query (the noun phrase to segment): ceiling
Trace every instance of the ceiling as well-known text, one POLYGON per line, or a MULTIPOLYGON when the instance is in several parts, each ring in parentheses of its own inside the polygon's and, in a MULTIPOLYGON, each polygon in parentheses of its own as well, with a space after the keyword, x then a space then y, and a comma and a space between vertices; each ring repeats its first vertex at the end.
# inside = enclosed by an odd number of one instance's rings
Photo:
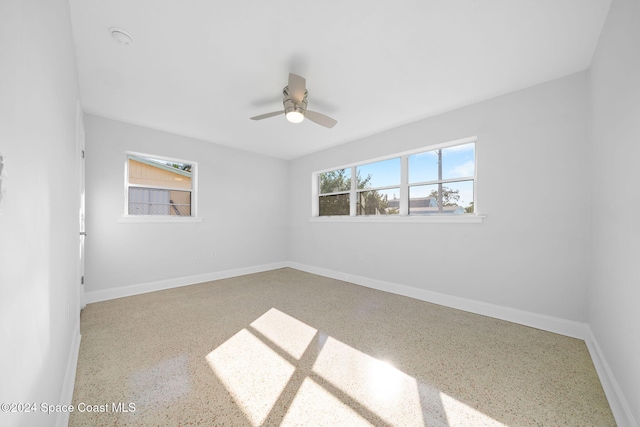
POLYGON ((284 159, 291 159, 588 68, 610 5, 610 0, 351 0, 278 0, 262 1, 240 0, 70 0, 82 103, 88 113, 284 159), (290 71, 307 78, 308 108, 335 118, 339 123, 331 130, 307 121, 294 125, 281 116, 253 122, 249 117, 282 109, 282 92, 290 71), (110 27, 122 28, 135 39, 127 46, 111 38, 110 27))

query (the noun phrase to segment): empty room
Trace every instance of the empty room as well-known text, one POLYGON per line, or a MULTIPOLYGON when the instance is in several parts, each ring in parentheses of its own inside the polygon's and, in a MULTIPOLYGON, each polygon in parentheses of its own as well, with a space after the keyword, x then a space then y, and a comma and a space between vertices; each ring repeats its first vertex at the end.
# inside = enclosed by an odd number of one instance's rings
POLYGON ((640 191, 634 177, 640 154, 640 3, 636 0, 357 1, 196 1, 2 0, 0 10, 0 426, 616 426, 640 427, 640 221, 640 191))

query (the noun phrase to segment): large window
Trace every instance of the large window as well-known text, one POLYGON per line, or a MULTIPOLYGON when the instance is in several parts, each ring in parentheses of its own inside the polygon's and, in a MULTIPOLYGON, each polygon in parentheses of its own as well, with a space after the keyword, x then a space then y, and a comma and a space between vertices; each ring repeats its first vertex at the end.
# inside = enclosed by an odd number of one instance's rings
POLYGON ((332 170, 314 173, 314 195, 314 216, 447 216, 476 214, 475 202, 476 164, 475 137, 454 142, 398 154, 392 157, 370 162, 359 163, 332 170), (317 199, 317 211, 315 204, 317 199))
POLYGON ((135 216, 161 216, 190 217, 195 216, 195 183, 196 163, 180 160, 132 153, 128 153, 126 163, 125 198, 125 214, 135 216))

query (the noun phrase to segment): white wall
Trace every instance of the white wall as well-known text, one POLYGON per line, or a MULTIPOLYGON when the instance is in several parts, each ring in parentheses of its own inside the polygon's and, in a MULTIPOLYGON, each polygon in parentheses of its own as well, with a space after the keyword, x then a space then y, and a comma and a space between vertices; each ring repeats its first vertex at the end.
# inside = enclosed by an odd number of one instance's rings
POLYGON ((181 278, 286 261, 287 196, 286 191, 287 170, 285 161, 249 153, 193 139, 90 115, 85 118, 87 152, 86 169, 87 203, 86 288, 87 293, 137 285, 174 278, 181 278), (198 163, 198 216, 204 217, 201 223, 120 223, 116 220, 124 214, 124 168, 125 150, 194 161, 198 163), (205 257, 196 260, 196 252, 202 252, 205 257), (212 250, 217 254, 214 258, 209 257, 212 250))
POLYGON ((640 189, 637 176, 640 148, 640 4, 631 0, 614 0, 593 60, 590 79, 591 99, 592 158, 591 165, 592 248, 590 263, 592 271, 588 297, 588 322, 617 385, 627 401, 627 420, 618 420, 619 425, 638 425, 640 418, 640 272, 638 264, 640 257, 640 189))
POLYGON ((589 220, 588 183, 587 102, 587 74, 583 72, 398 128, 292 161, 290 167, 291 220, 289 258, 297 263, 375 279, 578 322, 586 321, 586 294, 589 220), (478 174, 477 205, 479 212, 488 215, 483 224, 310 223, 311 205, 311 172, 474 135, 478 137, 476 148, 478 174), (364 262, 357 259, 357 253, 363 254, 364 262))
MULTIPOLYGON (((4 196, 0 214, 0 402, 29 402, 59 404, 67 370, 68 359, 79 342, 78 261, 78 180, 75 146, 77 83, 68 2, 64 0, 21 1, 17 0, 3 0, 0 5, 0 153, 3 157, 7 175, 2 184, 4 196)), ((56 415, 49 416, 39 412, 28 414, 0 413, 0 425, 40 426, 53 425, 56 421, 56 415)))
MULTIPOLYGON (((288 162, 265 157, 93 116, 87 115, 87 292, 95 292, 151 282, 281 262, 285 260, 566 319, 589 323, 622 403, 620 425, 636 425, 640 417, 640 313, 640 274, 636 265, 640 247, 640 226, 635 217, 640 208, 640 199, 633 175, 640 152, 640 50, 639 4, 631 0, 614 0, 590 72, 576 74, 288 162), (310 223, 312 171, 465 137, 478 135, 478 209, 487 216, 483 224, 310 223), (116 222, 123 209, 123 154, 126 149, 199 161, 201 224, 133 224, 116 222), (195 253, 213 251, 217 257, 195 260, 195 253), (178 257, 166 247, 185 247, 178 257)), ((62 402, 67 369, 78 335, 77 260, 77 180, 75 146, 75 108, 78 95, 68 5, 65 0, 33 1, 5 0, 0 5, 0 150, 6 168, 0 210, 0 402, 62 402)), ((56 416, 0 413, 0 425, 54 425, 56 416)))

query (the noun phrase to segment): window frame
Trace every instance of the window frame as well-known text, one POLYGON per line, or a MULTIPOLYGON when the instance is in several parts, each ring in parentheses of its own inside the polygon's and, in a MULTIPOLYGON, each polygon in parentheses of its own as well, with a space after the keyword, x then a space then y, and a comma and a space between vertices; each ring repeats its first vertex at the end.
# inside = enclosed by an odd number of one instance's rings
POLYGON ((123 215, 118 220, 118 222, 201 222, 202 218, 198 216, 198 162, 171 157, 151 154, 131 151, 124 152, 124 200, 123 215), (191 165, 191 189, 166 186, 159 186, 140 184, 131 184, 129 181, 129 157, 131 156, 191 165), (191 192, 190 216, 172 215, 153 215, 129 214, 129 190, 131 187, 136 188, 146 188, 150 189, 186 191, 191 192))
MULTIPOLYGON (((477 177, 478 173, 477 150, 478 136, 473 136, 414 149, 339 166, 323 169, 312 173, 312 191, 311 222, 416 222, 439 223, 481 223, 486 215, 480 214, 477 198, 478 192, 477 177), (409 215, 409 187, 419 185, 419 183, 409 183, 409 173, 408 168, 409 156, 421 153, 439 150, 470 143, 474 143, 474 173, 471 179, 473 183, 473 197, 474 213, 457 214, 439 213, 427 215, 409 215), (358 192, 364 191, 356 188, 356 168, 359 166, 400 157, 401 164, 400 173, 400 194, 399 213, 388 215, 357 215, 356 207, 358 192), (350 206, 350 214, 337 216, 319 216, 319 202, 320 196, 326 196, 333 193, 320 194, 320 174, 342 169, 351 169, 350 206)), ((463 179, 454 178, 437 180, 442 183, 468 181, 468 176, 463 179)), ((389 188, 398 188, 396 185, 389 188)), ((385 187, 376 188, 374 189, 384 189, 385 187)))

